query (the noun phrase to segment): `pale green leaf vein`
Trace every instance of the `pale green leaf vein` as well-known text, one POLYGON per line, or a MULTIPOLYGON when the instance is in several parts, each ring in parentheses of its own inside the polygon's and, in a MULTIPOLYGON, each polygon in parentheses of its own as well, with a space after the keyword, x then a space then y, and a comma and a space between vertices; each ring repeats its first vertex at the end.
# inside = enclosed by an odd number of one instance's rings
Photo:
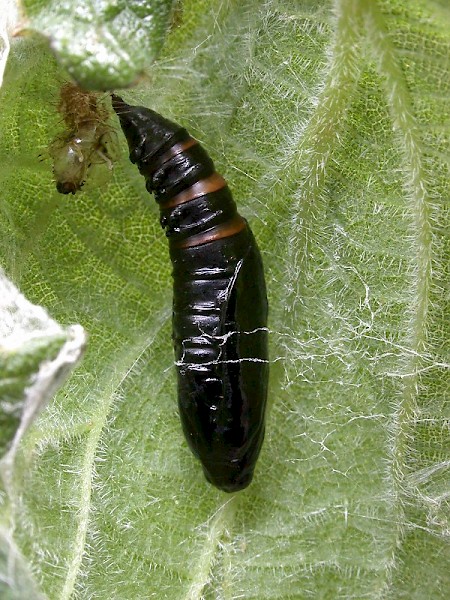
POLYGON ((217 560, 220 553, 218 551, 222 542, 234 520, 239 495, 235 495, 223 503, 209 521, 206 539, 200 556, 198 560, 197 567, 194 571, 190 587, 186 596, 186 600, 201 600, 204 596, 204 590, 212 580, 212 570, 217 560))
POLYGON ((112 377, 109 370, 105 377, 105 383, 99 387, 105 390, 103 398, 98 404, 98 409, 92 418, 93 425, 87 437, 84 456, 80 471, 79 483, 80 497, 80 504, 77 516, 78 525, 73 545, 73 550, 60 600, 69 600, 72 595, 81 566, 85 550, 85 543, 88 530, 92 505, 92 490, 95 473, 95 461, 101 436, 106 423, 112 406, 120 393, 122 385, 138 366, 142 357, 155 339, 159 331, 167 319, 167 311, 163 310, 155 322, 153 330, 146 337, 144 344, 141 338, 137 344, 127 348, 125 354, 116 364, 125 365, 125 369, 116 371, 112 377))
MULTIPOLYGON (((296 146, 291 148, 291 156, 287 158, 288 166, 286 170, 288 178, 295 184, 294 201, 292 207, 292 219, 288 244, 290 279, 290 290, 293 302, 287 302, 288 307, 295 304, 295 298, 301 297, 301 292, 298 288, 299 282, 304 281, 304 277, 299 278, 298 273, 304 273, 311 249, 314 232, 318 230, 317 223, 324 211, 325 201, 323 191, 328 165, 334 149, 340 144, 340 133, 358 81, 360 72, 358 49, 358 40, 361 14, 359 1, 353 0, 338 0, 335 4, 335 11, 337 15, 334 39, 331 47, 323 86, 314 103, 316 107, 312 118, 300 134, 300 138, 296 146)), ((298 140, 298 135, 292 137, 298 140)))
POLYGON ((416 410, 417 376, 426 347, 426 325, 432 274, 432 235, 430 217, 430 210, 425 169, 423 165, 420 137, 407 85, 392 42, 387 32, 382 15, 375 2, 366 2, 367 32, 382 76, 384 80, 388 103, 405 159, 405 186, 408 205, 411 216, 412 261, 410 314, 406 338, 411 351, 405 354, 403 361, 403 371, 409 375, 403 379, 403 389, 395 417, 394 433, 393 470, 396 483, 400 488, 405 477, 405 457, 408 445, 408 431, 416 410))

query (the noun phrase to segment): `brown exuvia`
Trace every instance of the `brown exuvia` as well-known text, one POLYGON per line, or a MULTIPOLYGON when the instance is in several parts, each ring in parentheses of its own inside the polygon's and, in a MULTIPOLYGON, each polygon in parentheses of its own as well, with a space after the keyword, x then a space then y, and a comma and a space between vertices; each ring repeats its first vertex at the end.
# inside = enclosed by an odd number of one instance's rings
POLYGON ((49 145, 48 152, 53 161, 53 171, 58 192, 65 194, 74 194, 82 188, 87 178, 97 166, 102 165, 111 171, 115 155, 114 148, 116 141, 115 132, 108 123, 109 112, 104 103, 98 94, 84 90, 72 82, 67 82, 62 85, 57 109, 62 117, 65 128, 49 145))

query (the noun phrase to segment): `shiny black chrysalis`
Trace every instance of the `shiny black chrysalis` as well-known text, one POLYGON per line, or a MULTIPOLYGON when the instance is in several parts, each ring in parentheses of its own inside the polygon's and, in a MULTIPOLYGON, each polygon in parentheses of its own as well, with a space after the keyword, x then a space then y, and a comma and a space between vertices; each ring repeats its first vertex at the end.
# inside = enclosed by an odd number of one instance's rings
POLYGON ((250 484, 264 437, 268 373, 267 306, 266 290, 261 256, 247 221, 240 216, 225 180, 215 172, 214 164, 204 149, 185 129, 147 108, 127 105, 119 96, 112 95, 113 104, 130 149, 130 160, 138 165, 140 173, 145 177, 147 190, 153 193, 160 208, 160 220, 169 240, 170 257, 173 265, 173 336, 178 376, 178 400, 182 426, 190 448, 201 461, 207 480, 220 489, 229 492, 241 490, 250 484))

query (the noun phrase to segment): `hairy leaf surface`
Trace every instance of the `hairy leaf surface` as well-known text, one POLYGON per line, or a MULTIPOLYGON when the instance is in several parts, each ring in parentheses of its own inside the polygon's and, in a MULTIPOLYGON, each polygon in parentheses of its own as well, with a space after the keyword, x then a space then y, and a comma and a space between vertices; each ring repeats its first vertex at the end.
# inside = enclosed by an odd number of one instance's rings
POLYGON ((251 487, 231 497, 208 485, 182 437, 177 411, 171 332, 171 279, 167 248, 158 221, 158 212, 125 148, 108 185, 93 185, 72 198, 56 193, 49 161, 38 161, 60 123, 55 107, 62 76, 44 40, 21 40, 13 47, 0 98, 0 252, 3 268, 32 302, 44 306, 60 324, 80 323, 90 335, 85 359, 21 444, 14 475, 14 495, 3 505, 15 522, 14 540, 46 598, 265 599, 346 598, 445 599, 449 591, 449 319, 448 300, 449 260, 450 10, 447 2, 435 0, 217 1, 188 0, 179 6, 163 53, 136 88, 120 91, 127 103, 147 105, 183 125, 203 143, 228 181, 242 214, 250 221, 263 253, 270 301, 271 381, 267 436, 251 487))

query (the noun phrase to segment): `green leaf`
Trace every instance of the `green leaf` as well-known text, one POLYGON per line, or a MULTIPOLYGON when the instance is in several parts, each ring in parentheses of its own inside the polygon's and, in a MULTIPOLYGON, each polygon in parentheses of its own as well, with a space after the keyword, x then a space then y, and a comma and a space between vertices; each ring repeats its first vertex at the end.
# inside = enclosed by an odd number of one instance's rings
POLYGON ((14 544, 11 533, 0 528, 0 592, 2 600, 21 600, 34 598, 32 600, 44 600, 44 596, 42 596, 38 590, 32 574, 29 570, 30 566, 28 562, 20 553, 14 544))
POLYGON ((155 59, 161 48, 170 22, 174 0, 26 0, 25 4, 29 20, 25 28, 41 34, 50 39, 51 46, 61 65, 81 85, 89 89, 111 89, 115 87, 125 87, 134 83, 142 73, 143 69, 155 59))
POLYGON ((127 102, 144 104, 183 124, 203 143, 230 184, 242 214, 249 219, 263 253, 270 299, 271 380, 267 435, 252 486, 232 497, 209 487, 183 439, 177 414, 171 338, 171 268, 155 205, 135 167, 128 162, 126 144, 109 185, 95 185, 71 198, 56 193, 49 162, 37 160, 62 126, 55 108, 62 77, 44 40, 18 40, 13 47, 0 100, 1 260, 7 273, 33 303, 43 305, 59 323, 80 323, 90 334, 85 359, 21 443, 3 523, 47 598, 281 599, 334 598, 445 599, 449 589, 449 393, 448 228, 450 107, 449 94, 450 9, 447 2, 435 0, 370 0, 233 2, 189 0, 182 5, 161 57, 137 88, 121 93, 127 102))
MULTIPOLYGON (((0 325, 0 419, 0 458, 13 440, 14 432, 18 432, 13 446, 14 450, 31 423, 67 377, 66 367, 70 368, 78 359, 84 344, 84 333, 81 328, 66 333, 61 327, 50 318, 42 308, 29 303, 7 279, 0 269, 0 313, 2 317, 0 325), (75 347, 73 353, 66 343, 69 337, 75 338, 75 347)), ((13 452, 9 452, 9 460, 14 460, 13 452)))
POLYGON ((5 599, 41 598, 32 575, 29 562, 22 556, 13 539, 15 517, 14 512, 17 505, 16 489, 13 480, 16 454, 22 438, 35 421, 37 416, 65 381, 70 371, 79 359, 84 347, 85 335, 80 325, 65 332, 41 307, 30 304, 7 279, 0 268, 0 473, 4 487, 0 491, 1 518, 0 523, 0 596, 5 599), (6 493, 9 497, 10 503, 6 503, 6 493))

